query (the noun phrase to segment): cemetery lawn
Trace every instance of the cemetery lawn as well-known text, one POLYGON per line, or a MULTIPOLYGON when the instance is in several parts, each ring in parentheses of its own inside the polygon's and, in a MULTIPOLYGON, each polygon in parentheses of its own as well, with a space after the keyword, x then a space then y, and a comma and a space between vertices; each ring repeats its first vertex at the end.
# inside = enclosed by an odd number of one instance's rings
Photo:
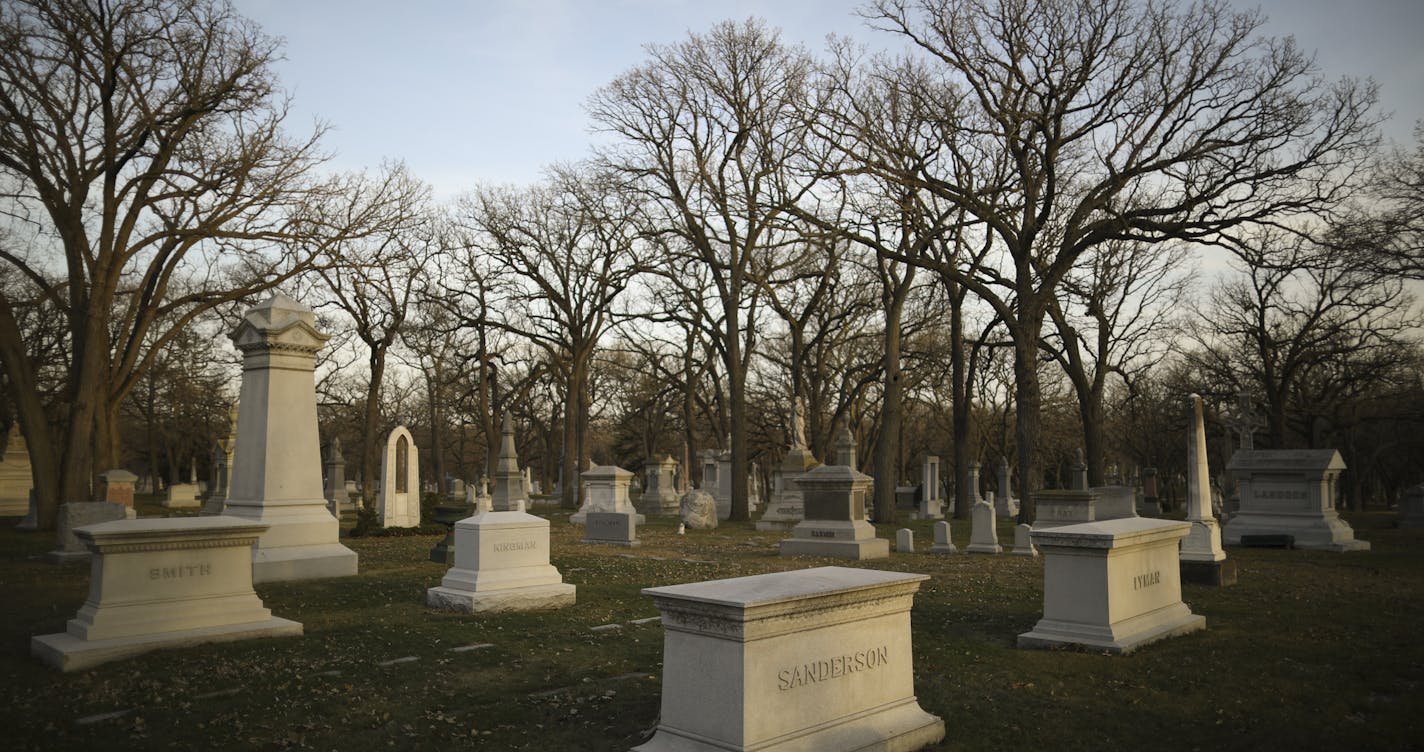
MULTIPOLYGON (((437 585, 447 566, 426 560, 439 535, 343 539, 360 557, 360 575, 346 579, 260 584, 256 590, 275 615, 304 623, 305 635, 156 652, 73 674, 61 674, 29 658, 30 636, 62 631, 87 594, 88 566, 43 563, 53 535, 17 532, 14 519, 0 520, 0 600, 3 604, 0 722, 7 750, 296 749, 343 750, 433 749, 624 750, 645 741, 658 719, 662 638, 656 610, 640 588, 834 564, 929 574, 913 609, 915 687, 922 707, 945 720, 944 750, 1096 750, 1421 749, 1424 740, 1424 530, 1397 530, 1389 513, 1346 515, 1371 552, 1342 554, 1295 550, 1227 549, 1239 564, 1239 585, 1223 589, 1184 585, 1184 601, 1207 620, 1207 631, 1156 643, 1124 658, 1081 652, 1016 650, 1014 640, 1041 616, 1042 560, 1011 556, 931 555, 929 522, 910 522, 920 552, 862 563, 776 555, 777 535, 740 523, 678 536, 671 520, 653 520, 638 530, 644 545, 632 549, 578 543, 582 529, 567 524, 567 513, 540 506, 534 511, 552 519, 552 562, 577 589, 577 605, 560 611, 477 616, 433 612, 423 607, 425 589, 437 585)), ((954 538, 961 551, 969 538, 968 521, 954 521, 954 538)), ((1011 524, 1000 522, 1000 541, 1012 541, 1011 524)), ((893 526, 879 526, 879 536, 894 539, 893 526)))

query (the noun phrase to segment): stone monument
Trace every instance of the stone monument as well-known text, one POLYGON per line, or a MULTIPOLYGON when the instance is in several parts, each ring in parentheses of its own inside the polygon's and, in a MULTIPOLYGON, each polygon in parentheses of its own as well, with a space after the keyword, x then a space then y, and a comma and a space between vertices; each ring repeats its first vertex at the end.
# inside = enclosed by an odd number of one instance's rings
POLYGON ((592 512, 602 512, 634 515, 637 524, 644 524, 645 516, 637 513, 629 498, 628 489, 633 473, 617 466, 597 466, 581 473, 581 480, 585 485, 586 491, 584 504, 570 517, 570 524, 584 524, 588 514, 592 512))
POLYGON ((875 529, 865 518, 865 498, 873 479, 854 470, 854 444, 849 439, 849 430, 843 429, 842 437, 838 442, 840 459, 850 463, 818 467, 802 475, 797 481, 803 493, 805 519, 793 528, 791 538, 780 542, 780 555, 811 555, 862 560, 888 557, 890 541, 875 537, 875 529), (846 444, 850 448, 847 456, 846 444))
POLYGON ((1243 450, 1236 451, 1226 468, 1237 482, 1240 493, 1240 509, 1225 525, 1223 533, 1226 545, 1240 545, 1243 536, 1264 535, 1292 535, 1296 547, 1340 552, 1369 550, 1370 543, 1354 539, 1354 530, 1340 518, 1335 508, 1335 489, 1339 474, 1346 466, 1337 450, 1243 450))
POLYGON ((1410 488, 1403 494, 1398 507, 1398 524, 1400 528, 1413 528, 1424 527, 1424 483, 1410 488))
POLYGON ((939 457, 934 455, 926 455, 921 462, 920 489, 916 519, 943 519, 943 500, 941 493, 939 457))
POLYGON ((74 618, 67 623, 66 632, 33 637, 30 651, 40 660, 63 671, 73 671, 157 649, 252 638, 302 635, 302 624, 273 616, 253 590, 251 550, 266 526, 224 516, 113 521, 80 527, 73 532, 93 554, 89 596, 74 618))
POLYGON ((503 436, 496 474, 498 481, 492 501, 493 511, 478 513, 455 524, 455 561, 438 586, 427 590, 426 604, 432 608, 470 613, 529 610, 570 606, 576 601, 575 585, 564 583, 558 570, 550 564, 550 525, 548 520, 527 513, 510 419, 507 412, 503 419, 503 436))
POLYGON ((394 428, 387 437, 383 455, 381 485, 376 502, 377 516, 383 527, 407 528, 420 526, 420 492, 418 450, 411 434, 405 426, 401 425, 394 428))
POLYGON ((325 476, 324 494, 327 500, 329 509, 337 516, 355 511, 350 495, 347 491, 345 475, 345 463, 340 437, 334 437, 328 446, 326 457, 324 462, 325 476))
POLYGON ((1012 478, 1007 457, 1001 457, 997 472, 998 488, 996 493, 995 508, 996 515, 1000 517, 1017 517, 1019 510, 1019 504, 1012 494, 1012 478))
POLYGON ((17 422, 11 424, 0 457, 0 516, 17 516, 27 514, 29 505, 29 492, 32 485, 32 470, 27 445, 17 422))
POLYGON ((675 474, 677 463, 671 456, 665 455, 661 458, 649 460, 645 465, 645 479, 644 490, 639 508, 645 515, 675 515, 678 511, 678 494, 675 485, 675 474))
POLYGON ((799 399, 793 405, 790 422, 790 442, 788 451, 773 479, 773 487, 764 512, 755 525, 758 531, 788 530, 804 519, 804 497, 797 480, 819 464, 805 443, 804 408, 799 399))
POLYGON ((357 555, 339 542, 338 521, 326 508, 320 472, 320 455, 313 370, 315 354, 329 337, 315 328, 315 318, 310 309, 280 293, 249 310, 230 336, 244 358, 241 391, 242 419, 239 424, 225 515, 268 526, 252 549, 254 583, 356 575, 357 555))
POLYGON ((915 750, 938 742, 944 735, 943 721, 920 708, 914 693, 910 611, 915 593, 926 575, 835 567, 809 569, 644 589, 661 611, 664 634, 661 710, 655 736, 635 750, 646 752, 734 750, 844 752, 852 750, 915 750))
POLYGON ((950 523, 946 521, 940 521, 935 523, 933 527, 934 537, 934 542, 931 548, 931 553, 941 553, 950 554, 957 553, 957 549, 953 543, 950 523))
POLYGON ((1153 641, 1206 628, 1204 617, 1193 614, 1181 600, 1178 555, 1178 542, 1189 533, 1190 523, 1155 519, 1129 518, 1033 530, 1030 541, 1041 550, 1044 560, 1044 616, 1031 631, 1018 636, 1019 648, 1073 646, 1123 655, 1153 641))
POLYGON ((1222 586, 1235 584, 1237 577, 1235 560, 1228 561, 1221 542, 1221 532, 1212 513, 1210 481, 1202 399, 1197 394, 1191 394, 1188 399, 1189 420, 1194 432, 1189 439, 1187 457, 1187 520, 1191 525, 1190 531, 1180 546, 1181 579, 1185 582, 1222 586))
POLYGON ((689 529, 713 529, 717 527, 718 521, 715 500, 711 495, 699 489, 690 489, 681 496, 679 503, 679 516, 682 523, 689 529))
POLYGON ((631 547, 640 545, 636 532, 636 516, 631 513, 590 511, 586 516, 584 537, 580 542, 585 543, 621 545, 631 547))
POLYGON ((1002 552, 1002 548, 998 542, 997 536, 995 510, 991 502, 981 499, 975 503, 971 511, 971 541, 965 551, 969 553, 992 554, 998 554, 1002 552))

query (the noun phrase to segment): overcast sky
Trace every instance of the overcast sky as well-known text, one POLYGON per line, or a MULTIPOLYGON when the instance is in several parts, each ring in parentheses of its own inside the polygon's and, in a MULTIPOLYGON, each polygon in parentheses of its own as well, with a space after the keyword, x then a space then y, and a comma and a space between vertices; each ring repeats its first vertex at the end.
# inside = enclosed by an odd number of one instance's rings
MULTIPOLYGON (((892 36, 869 30, 853 12, 861 0, 408 0, 233 0, 239 11, 285 41, 286 60, 277 67, 283 84, 295 97, 292 126, 320 118, 333 126, 324 143, 337 153, 336 169, 375 167, 385 158, 402 159, 445 198, 482 182, 532 182, 546 164, 586 157, 591 136, 582 105, 594 90, 645 59, 644 44, 680 41, 689 30, 703 32, 720 20, 759 16, 781 30, 784 38, 819 53, 829 32, 852 37, 875 49, 899 44, 892 36)), ((1385 134, 1401 142, 1410 140, 1414 122, 1424 116, 1424 0, 1273 0, 1260 4, 1270 18, 1267 30, 1274 35, 1294 35, 1304 49, 1315 50, 1323 74, 1373 77, 1380 84, 1383 110, 1395 112, 1385 134)))

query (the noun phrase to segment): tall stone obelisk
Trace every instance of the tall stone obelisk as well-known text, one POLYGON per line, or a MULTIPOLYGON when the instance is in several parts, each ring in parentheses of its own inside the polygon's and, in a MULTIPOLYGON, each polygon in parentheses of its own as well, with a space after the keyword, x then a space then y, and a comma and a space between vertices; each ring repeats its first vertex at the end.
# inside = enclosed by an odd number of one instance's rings
POLYGON ((269 525, 253 548, 253 582, 312 579, 354 575, 357 571, 357 554, 339 543, 338 520, 328 511, 322 487, 320 450, 313 369, 315 354, 330 337, 316 329, 313 311, 287 296, 280 293, 250 309, 229 337, 243 354, 243 372, 240 396, 241 411, 225 514, 269 525))
POLYGON ((1188 535, 1183 539, 1180 547, 1181 577, 1183 581, 1215 585, 1230 585, 1236 582, 1235 561, 1228 562, 1221 541, 1221 531, 1212 513, 1210 490, 1210 479, 1207 455, 1202 400, 1199 395, 1191 394, 1189 398, 1189 417, 1192 433, 1188 441, 1187 482, 1187 521, 1192 524, 1188 535))

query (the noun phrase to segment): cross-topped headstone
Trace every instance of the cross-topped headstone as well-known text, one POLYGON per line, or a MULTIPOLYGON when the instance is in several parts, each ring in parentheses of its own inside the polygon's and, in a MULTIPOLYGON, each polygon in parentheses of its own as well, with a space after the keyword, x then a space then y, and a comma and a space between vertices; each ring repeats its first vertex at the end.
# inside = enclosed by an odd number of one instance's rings
POLYGON ((1254 432, 1263 426, 1263 421, 1255 416, 1250 392, 1243 388, 1238 394, 1238 405, 1236 415, 1226 420, 1226 425, 1237 435, 1240 449, 1247 450, 1254 450, 1254 432))

